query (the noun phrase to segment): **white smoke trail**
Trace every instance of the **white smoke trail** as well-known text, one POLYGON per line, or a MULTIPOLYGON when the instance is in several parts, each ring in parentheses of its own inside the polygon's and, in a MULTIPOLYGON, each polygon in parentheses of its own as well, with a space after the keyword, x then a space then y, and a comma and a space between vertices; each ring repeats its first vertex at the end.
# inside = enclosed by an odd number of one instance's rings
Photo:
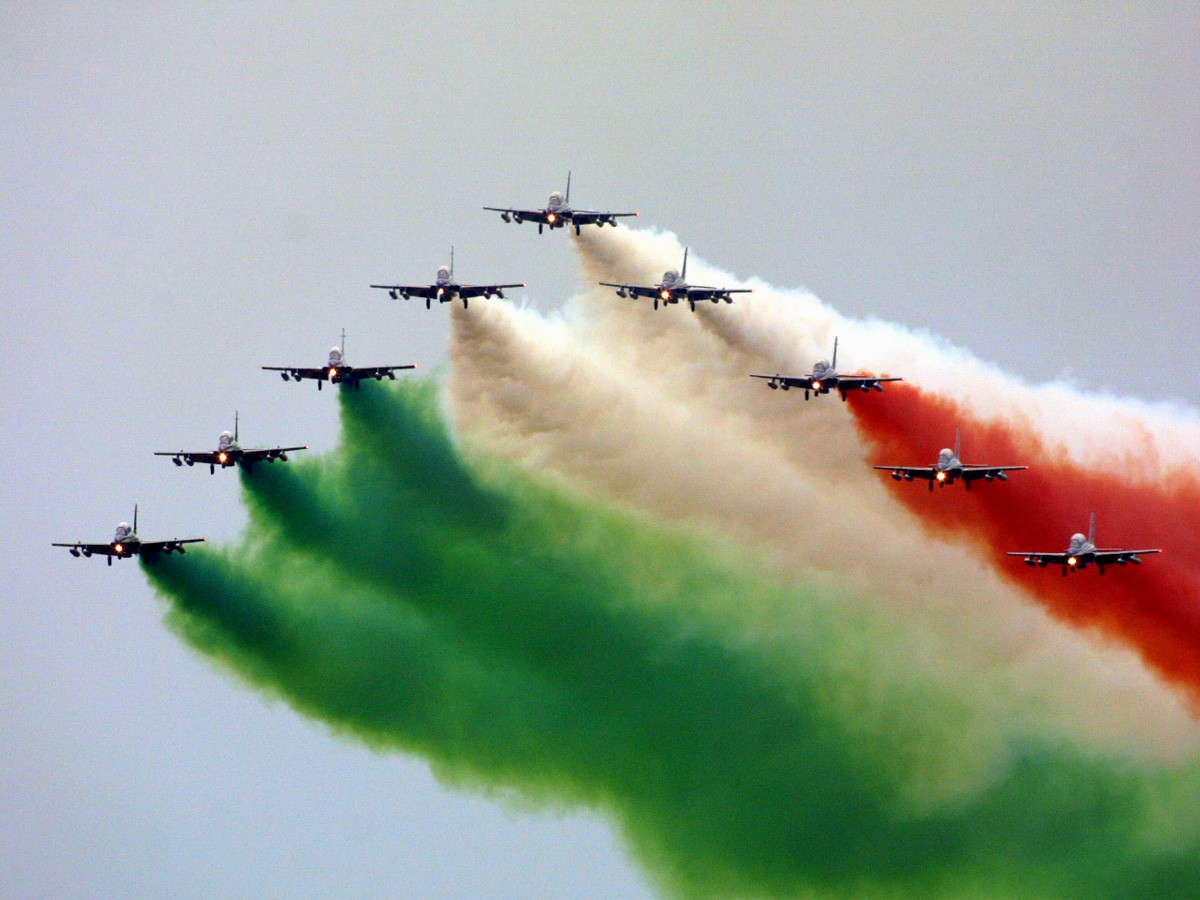
MULTIPOLYGON (((1011 419, 1015 409, 1031 429, 1080 465, 1119 466, 1152 482, 1200 463, 1200 412, 1171 400, 1152 403, 1085 392, 1066 382, 1032 386, 931 334, 878 320, 855 320, 840 315, 810 293, 778 289, 751 278, 752 294, 738 296, 736 306, 700 304, 697 318, 705 328, 740 354, 736 360, 724 360, 762 373, 807 374, 816 360, 829 357, 835 335, 840 338, 840 370, 896 374, 930 391, 948 397, 984 417, 1011 419)), ((586 276, 597 281, 625 279, 627 273, 658 272, 676 264, 682 249, 673 235, 628 231, 587 235, 576 242, 586 276)), ((602 293, 590 307, 604 330, 629 337, 642 323, 640 316, 629 314, 629 305, 602 293), (614 322, 611 313, 620 310, 622 320, 614 322)), ((737 279, 692 257, 690 274, 696 283, 734 285, 737 279)), ((1030 328, 1036 327, 1036 311, 1031 311, 1030 328)), ((685 329, 690 326, 679 317, 674 324, 685 329)), ((1161 373, 1161 383, 1169 385, 1169 373, 1161 373)), ((628 345, 633 353, 640 352, 635 342, 628 345)))
MULTIPOLYGON (((806 372, 817 354, 826 355, 835 330, 854 351, 849 368, 888 344, 883 323, 855 323, 842 319, 809 295, 768 296, 770 288, 756 283, 757 301, 691 315, 685 308, 654 311, 600 289, 572 302, 566 318, 549 319, 499 303, 480 303, 453 313, 449 400, 460 431, 507 459, 560 476, 606 498, 747 544, 770 548, 790 571, 810 577, 834 577, 849 599, 893 618, 915 668, 949 683, 1002 686, 986 703, 993 716, 1065 728, 1111 749, 1115 744, 1141 754, 1171 756, 1200 748, 1200 730, 1178 695, 1162 687, 1131 652, 1098 642, 1052 620, 978 564, 967 549, 932 541, 890 497, 865 463, 865 453, 842 405, 829 397, 796 415, 795 405, 746 376, 750 370, 773 372, 769 359, 806 372)), ((682 251, 673 237, 618 229, 578 241, 587 279, 652 283, 666 267, 676 267, 682 251)), ((896 368, 927 349, 912 335, 874 369, 896 368)), ((689 262, 690 281, 732 285, 731 278, 697 264, 689 262)), ((1148 432, 1182 438, 1183 430, 1163 417, 1146 417, 1148 432)), ((764 620, 785 636, 790 625, 788 610, 770 610, 764 620)), ((980 379, 999 378, 979 363, 980 379)), ((995 737, 980 726, 978 740, 995 737)), ((765 611, 745 611, 749 620, 765 611)))

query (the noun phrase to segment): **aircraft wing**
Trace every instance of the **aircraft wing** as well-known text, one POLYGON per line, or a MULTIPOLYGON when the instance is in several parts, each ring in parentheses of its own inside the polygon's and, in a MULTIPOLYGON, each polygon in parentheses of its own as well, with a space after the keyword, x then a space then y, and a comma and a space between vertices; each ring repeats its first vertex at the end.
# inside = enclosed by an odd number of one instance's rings
POLYGON ((1127 560, 1131 561, 1143 555, 1161 553, 1161 549, 1139 549, 1135 550, 1113 549, 1104 548, 1093 551, 1094 561, 1099 565, 1127 560))
POLYGON ((375 367, 354 367, 348 370, 343 370, 339 376, 339 380, 350 381, 358 381, 369 378, 381 379, 387 377, 394 380, 394 371, 417 368, 415 364, 403 365, 375 367))
POLYGON ((927 466, 921 467, 891 466, 883 466, 875 465, 873 469, 899 473, 909 478, 928 480, 932 480, 936 478, 936 471, 934 467, 927 466))
POLYGON ((733 303, 731 294, 751 292, 751 289, 731 289, 703 286, 694 286, 690 285, 680 291, 685 295, 690 307, 695 311, 695 303, 707 300, 715 304, 723 300, 727 303, 733 303))
POLYGON ((73 552, 78 551, 88 556, 93 555, 111 556, 116 554, 111 543, 86 543, 80 542, 78 543, 53 543, 52 546, 70 548, 73 552))
POLYGON ((688 285, 686 289, 687 293, 699 299, 715 294, 721 296, 728 294, 752 292, 752 289, 737 289, 698 285, 688 285))
POLYGON ((287 373, 292 378, 296 380, 306 379, 325 380, 328 374, 328 368, 317 368, 275 367, 263 366, 262 369, 272 371, 277 371, 287 373))
POLYGON ((217 452, 213 451, 193 452, 155 452, 154 455, 172 457, 195 463, 208 464, 212 464, 217 462, 217 452))
POLYGON ((1065 565, 1070 554, 1063 552, 1020 552, 1010 551, 1006 555, 1023 557, 1030 559, 1038 563, 1061 565, 1065 565))
POLYGON ((839 391, 845 391, 864 388, 864 386, 869 387, 873 387, 879 384, 889 382, 896 382, 904 379, 897 377, 851 376, 843 376, 839 375, 837 378, 837 386, 839 391))
POLYGON ((753 374, 749 377, 767 379, 770 387, 781 387, 786 390, 792 388, 797 388, 805 390, 811 389, 815 379, 809 376, 798 377, 796 376, 768 375, 762 374, 753 374))
POLYGON ((636 298, 651 298, 660 296, 662 288, 655 286, 633 285, 629 284, 601 282, 600 285, 613 287, 618 289, 618 296, 628 296, 636 298))
POLYGON ((548 213, 544 210, 537 210, 485 207, 484 210, 491 211, 500 212, 505 221, 511 220, 520 223, 527 220, 541 224, 549 224, 548 213))
POLYGON ((185 553, 182 545, 186 544, 204 542, 205 538, 192 538, 190 539, 177 539, 166 541, 142 541, 136 545, 140 554, 144 556, 162 553, 168 554, 174 552, 185 553))
POLYGON ((437 286, 431 285, 391 285, 371 284, 370 288, 387 290, 393 299, 416 297, 424 299, 436 299, 438 292, 437 286))
POLYGON ((1028 467, 1022 466, 998 466, 964 465, 961 478, 965 481, 970 481, 997 475, 1005 472, 1025 470, 1028 467))
POLYGON ((457 293, 459 297, 468 299, 482 296, 483 297, 498 296, 503 298, 503 289, 527 286, 523 283, 515 284, 479 285, 459 285, 457 288, 457 293))
POLYGON ((614 220, 621 217, 636 217, 641 215, 637 212, 609 212, 590 210, 570 210, 570 217, 571 221, 580 225, 602 223, 616 224, 614 220))
MULTIPOLYGON (((308 445, 300 446, 267 448, 255 449, 242 449, 237 461, 251 463, 267 459, 279 458, 288 452, 297 451, 308 449, 308 445)), ((209 462, 208 458, 203 460, 196 459, 202 462, 209 462)), ((216 454, 206 454, 211 457, 216 454)))

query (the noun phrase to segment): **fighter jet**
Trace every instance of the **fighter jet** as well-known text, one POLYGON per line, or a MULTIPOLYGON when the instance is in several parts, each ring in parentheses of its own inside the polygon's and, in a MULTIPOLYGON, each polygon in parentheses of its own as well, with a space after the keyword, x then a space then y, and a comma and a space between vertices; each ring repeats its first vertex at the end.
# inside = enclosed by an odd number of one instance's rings
POLYGON ((1135 550, 1108 548, 1096 548, 1095 543, 1095 529, 1096 515, 1091 513, 1088 536, 1078 533, 1071 536, 1068 546, 1064 552, 1008 552, 1009 556, 1022 556, 1026 565, 1045 567, 1050 564, 1061 565, 1064 577, 1076 569, 1083 569, 1093 562, 1101 575, 1105 574, 1104 565, 1114 563, 1125 566, 1128 562, 1139 566, 1143 555, 1160 553, 1161 549, 1145 549, 1135 550))
POLYGON ((767 379, 770 389, 781 388, 786 391, 793 387, 804 389, 806 402, 811 393, 817 395, 826 394, 836 389, 844 403, 848 391, 855 389, 883 391, 883 383, 901 381, 900 377, 879 377, 862 374, 850 375, 841 375, 836 371, 837 353, 837 338, 835 338, 832 362, 825 360, 818 361, 810 375, 801 377, 793 376, 754 374, 750 377, 767 379))
POLYGON ((606 224, 616 227, 618 217, 640 216, 639 212, 609 212, 573 209, 569 204, 571 172, 568 172, 566 193, 556 191, 552 192, 544 209, 525 209, 485 207, 485 210, 499 212, 504 221, 520 224, 527 220, 537 222, 539 234, 543 233, 544 226, 552 230, 572 224, 578 236, 583 225, 593 224, 601 228, 606 224))
POLYGON ((204 538, 175 539, 168 541, 142 541, 137 534, 137 507, 135 504, 134 520, 132 528, 126 521, 118 524, 112 541, 107 543, 55 543, 51 546, 70 548, 70 552, 73 557, 100 555, 106 556, 108 565, 112 566, 113 557, 121 559, 139 555, 146 557, 148 562, 157 554, 185 553, 184 544, 203 542, 204 538))
POLYGON ((384 377, 395 380, 395 371, 417 368, 415 364, 377 367, 352 367, 346 361, 344 355, 345 331, 342 331, 342 347, 331 347, 328 360, 323 368, 272 367, 264 365, 263 370, 280 371, 283 381, 310 379, 316 380, 319 391, 325 381, 351 384, 357 389, 363 379, 372 378, 380 381, 384 377))
POLYGON ((454 281, 454 248, 451 247, 450 262, 449 266, 441 266, 437 271, 435 282, 431 285, 408 286, 404 285, 386 285, 372 284, 371 288, 387 290, 391 299, 395 300, 402 297, 407 300, 414 296, 425 299, 427 309, 431 308, 431 302, 436 299, 440 303, 452 302, 456 299, 462 299, 464 308, 468 308, 469 298, 480 297, 489 298, 493 296, 504 298, 503 289, 526 286, 524 283, 482 285, 470 285, 460 284, 454 281))
POLYGON ((603 282, 599 284, 617 288, 616 294, 620 297, 643 298, 653 298, 653 309, 658 309, 660 303, 664 306, 686 301, 694 312, 698 301, 710 300, 714 304, 722 300, 728 303, 733 303, 732 294, 751 292, 751 289, 735 289, 686 284, 686 273, 688 249, 685 248, 682 270, 670 269, 664 272, 660 284, 648 286, 603 282))
POLYGON ((235 411, 235 428, 233 432, 223 431, 219 436, 216 451, 184 452, 157 452, 153 455, 172 457, 175 466, 187 465, 192 466, 197 462, 209 465, 210 474, 214 474, 217 466, 224 468, 240 464, 248 471, 252 471, 254 464, 261 461, 272 463, 276 460, 286 461, 288 452, 308 449, 308 446, 277 447, 270 449, 252 449, 242 448, 238 442, 238 415, 235 411))
POLYGON ((939 452, 937 462, 931 466, 923 467, 891 466, 873 466, 878 470, 891 471, 891 477, 898 481, 902 479, 909 482, 918 479, 928 480, 930 492, 934 489, 935 482, 942 487, 961 479, 964 483, 966 490, 970 491, 972 481, 983 479, 990 482, 996 479, 1007 481, 1006 472, 1024 470, 1026 466, 988 466, 962 463, 960 459, 960 433, 957 428, 954 449, 944 448, 939 452))

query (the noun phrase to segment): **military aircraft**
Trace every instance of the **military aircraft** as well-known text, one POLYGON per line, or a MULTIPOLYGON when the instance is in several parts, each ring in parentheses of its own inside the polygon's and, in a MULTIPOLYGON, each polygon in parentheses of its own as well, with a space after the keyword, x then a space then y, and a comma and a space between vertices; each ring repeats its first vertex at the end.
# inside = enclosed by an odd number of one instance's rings
POLYGON ((1160 553, 1161 549, 1144 549, 1134 550, 1110 548, 1096 548, 1095 543, 1095 529, 1096 515, 1092 513, 1087 537, 1079 532, 1071 536, 1068 546, 1064 552, 1008 552, 1009 556, 1022 556, 1026 565, 1045 567, 1050 564, 1061 565, 1064 577, 1076 569, 1083 569, 1093 562, 1102 576, 1105 572, 1104 565, 1115 563, 1123 566, 1129 563, 1140 565, 1142 555, 1160 553))
POLYGON ((658 309, 660 303, 664 306, 686 301, 694 312, 696 302, 708 300, 715 304, 722 300, 728 303, 733 303, 732 294, 751 292, 751 289, 736 289, 686 284, 686 273, 688 251, 685 247, 682 270, 671 269, 664 272, 661 282, 657 285, 647 286, 603 282, 599 284, 617 288, 617 297, 652 298, 654 309, 658 309))
POLYGON ((351 367, 346 361, 344 355, 345 331, 343 330, 341 347, 331 347, 328 360, 323 368, 277 367, 263 366, 264 370, 280 372, 283 380, 293 379, 299 381, 306 379, 316 380, 319 391, 323 386, 324 382, 352 384, 357 389, 363 379, 373 378, 380 381, 385 376, 394 381, 396 371, 416 368, 416 364, 376 367, 351 367))
POLYGON ((814 366, 813 372, 807 376, 793 376, 754 374, 750 377, 767 379, 770 389, 781 388, 786 391, 793 387, 804 389, 806 402, 811 393, 817 395, 829 393, 836 388, 844 403, 848 391, 858 389, 865 391, 873 390, 883 392, 883 383, 901 381, 900 377, 879 377, 862 374, 852 375, 840 375, 836 370, 838 340, 835 338, 832 362, 825 360, 818 361, 814 366))
POLYGON ((610 212, 573 209, 569 204, 571 172, 568 172, 566 194, 556 191, 552 192, 544 209, 522 209, 485 207, 485 210, 499 212, 504 221, 520 224, 527 220, 537 222, 539 234, 543 233, 544 226, 551 229, 562 228, 570 224, 574 226, 576 234, 580 234, 581 226, 591 224, 602 227, 606 224, 616 227, 616 219, 620 217, 640 216, 639 212, 610 212))
POLYGON ((960 479, 964 482, 966 490, 970 491, 972 481, 982 479, 990 482, 996 479, 1007 481, 1006 472, 1024 470, 1026 466, 989 466, 963 463, 960 459, 960 431, 956 429, 954 449, 944 448, 939 452, 937 461, 931 466, 912 467, 902 466, 873 466, 878 470, 891 471, 891 477, 898 481, 902 479, 909 482, 918 479, 928 480, 930 492, 934 489, 935 483, 943 487, 960 479))
POLYGON ((525 287, 525 283, 482 285, 465 285, 454 282, 454 250, 451 246, 450 262, 449 266, 441 266, 437 271, 435 282, 431 285, 406 286, 402 285, 386 285, 372 284, 371 288, 387 290, 391 299, 396 300, 402 297, 407 300, 414 296, 425 299, 427 309, 431 308, 431 302, 436 299, 440 303, 452 302, 456 299, 462 299, 464 308, 468 308, 469 299, 481 296, 488 299, 493 296, 504 298, 503 288, 525 287))
POLYGON ((223 431, 219 436, 216 450, 193 452, 155 452, 155 455, 171 457, 176 466, 186 465, 191 466, 198 462, 209 465, 210 474, 214 474, 216 466, 224 468, 240 464, 251 472, 255 463, 262 461, 273 463, 276 459, 287 461, 287 452, 305 450, 308 446, 277 447, 270 449, 252 449, 242 448, 238 442, 238 415, 235 411, 235 428, 233 432, 223 431))
POLYGON ((118 524, 112 541, 105 543, 55 543, 51 546, 70 548, 71 555, 75 557, 90 557, 94 555, 106 556, 110 567, 114 557, 121 559, 139 555, 146 557, 148 561, 158 554, 185 553, 184 544, 204 542, 204 538, 175 539, 168 541, 142 541, 137 534, 137 506, 135 506, 133 527, 126 522, 118 524))

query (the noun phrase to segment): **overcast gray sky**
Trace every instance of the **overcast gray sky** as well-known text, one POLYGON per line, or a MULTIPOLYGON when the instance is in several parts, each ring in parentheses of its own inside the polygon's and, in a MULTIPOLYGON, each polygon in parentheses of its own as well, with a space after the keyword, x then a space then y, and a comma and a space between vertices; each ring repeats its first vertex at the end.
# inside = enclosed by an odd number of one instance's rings
POLYGON ((528 281, 527 301, 549 310, 582 287, 566 237, 504 225, 482 205, 541 204, 572 168, 576 204, 643 211, 639 226, 672 229, 709 263, 784 286, 806 286, 844 312, 929 328, 1032 381, 1068 374, 1090 388, 1197 403, 1200 326, 1200 14, 1194 4, 523 4, 7 4, 0 29, 0 301, 9 348, 4 411, 11 442, 0 460, 11 538, 3 543, 0 643, 0 882, 16 895, 353 895, 626 896, 649 889, 605 824, 590 816, 535 813, 438 786, 420 760, 370 753, 231 680, 171 637, 137 567, 71 560, 51 540, 104 539, 138 500, 145 535, 233 538, 243 523, 236 476, 177 469, 149 452, 209 445, 240 409, 247 443, 336 443, 335 397, 268 378, 258 366, 319 363, 345 326, 354 363, 443 365, 447 312, 385 301, 368 282, 429 279, 454 243, 462 279, 528 281))

